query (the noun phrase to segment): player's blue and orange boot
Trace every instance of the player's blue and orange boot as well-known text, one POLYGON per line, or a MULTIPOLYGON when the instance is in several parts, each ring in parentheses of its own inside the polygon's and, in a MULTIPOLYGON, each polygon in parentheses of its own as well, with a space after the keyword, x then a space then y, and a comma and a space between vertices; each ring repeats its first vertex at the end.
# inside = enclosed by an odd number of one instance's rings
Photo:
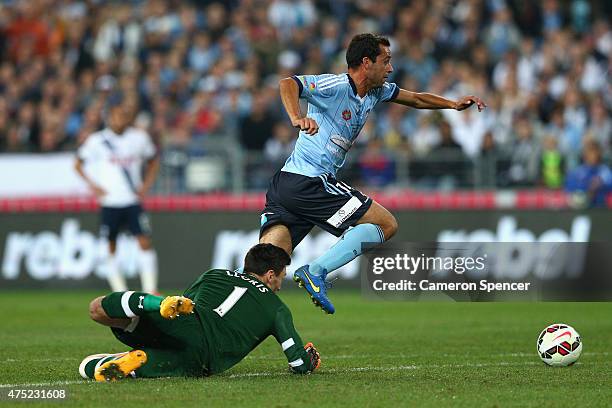
POLYGON ((326 291, 328 285, 325 281, 326 274, 316 275, 309 273, 309 265, 304 265, 296 270, 293 277, 294 281, 298 283, 299 286, 305 288, 309 294, 314 304, 329 314, 333 314, 335 312, 335 308, 327 296, 326 291))

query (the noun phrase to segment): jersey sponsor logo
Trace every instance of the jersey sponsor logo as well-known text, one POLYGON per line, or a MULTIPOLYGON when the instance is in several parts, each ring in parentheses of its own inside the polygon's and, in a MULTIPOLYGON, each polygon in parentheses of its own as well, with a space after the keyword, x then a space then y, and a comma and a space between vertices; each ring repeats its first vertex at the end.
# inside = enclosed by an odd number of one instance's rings
POLYGON ((330 141, 334 144, 339 147, 347 153, 350 149, 352 145, 352 141, 338 135, 333 135, 330 137, 330 141))
POLYGON ((352 114, 350 110, 344 110, 342 113, 342 118, 346 121, 350 120, 352 116, 352 114))
POLYGON ((338 228, 352 215, 364 204, 356 197, 352 197, 348 202, 344 204, 341 208, 326 221, 329 224, 337 228, 338 228))
POLYGON ((309 88, 311 91, 315 89, 316 87, 315 83, 314 82, 310 82, 309 87, 309 88))

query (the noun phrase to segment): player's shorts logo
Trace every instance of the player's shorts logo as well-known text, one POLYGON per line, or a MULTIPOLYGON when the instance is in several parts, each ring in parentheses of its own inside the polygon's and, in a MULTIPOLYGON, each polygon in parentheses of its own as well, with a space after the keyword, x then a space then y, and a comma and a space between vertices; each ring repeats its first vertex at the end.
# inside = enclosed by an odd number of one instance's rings
POLYGON ((343 205, 340 209, 327 220, 327 223, 337 228, 338 228, 352 215, 360 208, 363 204, 358 198, 353 196, 350 200, 343 205))
POLYGON ((342 118, 346 121, 350 120, 352 116, 352 114, 350 110, 344 110, 342 113, 342 118))

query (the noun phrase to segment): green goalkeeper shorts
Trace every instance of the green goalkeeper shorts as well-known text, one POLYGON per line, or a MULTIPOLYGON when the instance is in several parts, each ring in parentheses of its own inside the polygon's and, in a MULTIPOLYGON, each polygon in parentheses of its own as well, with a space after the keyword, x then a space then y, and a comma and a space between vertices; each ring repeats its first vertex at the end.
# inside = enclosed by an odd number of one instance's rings
POLYGON ((147 362, 135 372, 137 377, 163 377, 174 376, 199 377, 208 375, 207 364, 208 360, 205 334, 196 314, 180 316, 172 320, 163 319, 156 311, 132 319, 132 324, 125 329, 110 328, 117 339, 127 346, 145 351, 147 355, 147 362))

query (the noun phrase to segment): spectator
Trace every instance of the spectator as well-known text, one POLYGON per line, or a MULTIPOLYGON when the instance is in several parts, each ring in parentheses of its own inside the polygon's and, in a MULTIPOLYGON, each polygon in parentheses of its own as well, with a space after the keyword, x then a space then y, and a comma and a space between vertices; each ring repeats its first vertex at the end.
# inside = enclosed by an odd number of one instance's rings
MULTIPOLYGON (((397 1, 324 2, 309 0, 292 0, 171 2, 164 0, 118 2, 69 0, 5 1, 0 9, 0 150, 10 152, 73 149, 101 125, 104 108, 115 93, 129 96, 140 109, 136 116, 171 149, 178 149, 185 154, 205 154, 208 140, 222 133, 226 149, 262 151, 268 142, 275 147, 273 124, 283 113, 274 89, 279 78, 299 72, 343 71, 346 42, 358 31, 376 31, 390 36, 396 72, 391 80, 410 90, 428 89, 440 95, 467 94, 485 95, 490 107, 481 115, 443 113, 451 126, 444 145, 455 139, 469 157, 469 167, 485 155, 500 164, 516 148, 516 115, 527 115, 535 142, 541 133, 555 137, 562 161, 570 170, 578 165, 578 152, 586 139, 597 139, 605 159, 610 156, 610 112, 612 108, 612 86, 606 76, 612 66, 612 31, 603 0, 547 0, 538 2, 463 0, 451 2, 397 1)), ((448 129, 447 124, 422 118, 417 110, 398 109, 392 104, 376 113, 376 127, 363 129, 350 158, 359 163, 358 148, 368 146, 370 134, 380 136, 385 147, 394 156, 412 148, 418 162, 436 161, 440 150, 433 147, 448 129)), ((541 163, 557 162, 550 153, 538 160, 537 149, 521 157, 541 163)), ((544 184, 556 187, 560 181, 551 175, 544 184)), ((267 180, 256 180, 252 185, 266 185, 267 180)))
POLYGON ((262 92, 254 95, 250 114, 241 122, 240 129, 240 140, 241 144, 246 150, 262 152, 266 142, 271 135, 274 124, 274 119, 267 109, 265 99, 262 92))
POLYGON ((539 170, 541 183, 544 187, 552 189, 558 189, 562 187, 563 183, 564 169, 565 165, 563 157, 557 146, 557 139, 551 135, 546 135, 543 139, 543 149, 540 160, 540 166, 539 170))
POLYGON ((508 174, 508 181, 510 185, 519 186, 534 186, 536 181, 538 172, 538 162, 540 153, 539 144, 534 135, 532 126, 526 117, 519 117, 515 123, 514 145, 512 148, 510 167, 508 174))
POLYGON ((381 139, 377 138, 373 138, 369 140, 366 151, 359 159, 359 165, 361 181, 370 187, 383 187, 394 181, 395 177, 395 164, 392 158, 382 150, 384 145, 381 139))
POLYGON ((587 141, 583 150, 583 164, 574 169, 568 174, 565 186, 566 191, 571 194, 573 203, 577 205, 586 205, 596 207, 605 206, 607 197, 612 191, 612 172, 607 164, 602 163, 601 148, 595 141, 587 141))
POLYGON ((294 131, 289 124, 283 121, 279 121, 274 124, 272 137, 266 141, 264 148, 264 154, 266 158, 272 162, 279 163, 283 163, 289 156, 293 150, 296 140, 294 131))

